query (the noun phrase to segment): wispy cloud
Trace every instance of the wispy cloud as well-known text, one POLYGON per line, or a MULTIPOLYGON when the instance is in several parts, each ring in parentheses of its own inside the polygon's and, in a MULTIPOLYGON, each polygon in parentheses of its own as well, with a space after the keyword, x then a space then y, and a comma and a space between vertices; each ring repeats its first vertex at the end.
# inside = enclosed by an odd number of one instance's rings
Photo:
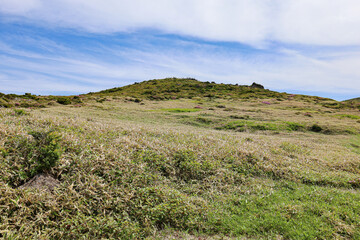
POLYGON ((278 0, 179 0, 175 1, 161 0, 134 0, 130 1, 124 0, 55 0, 51 1, 41 0, 2 0, 0 6, 0 12, 9 16, 18 17, 52 26, 58 26, 78 28, 97 33, 106 33, 132 31, 143 28, 153 28, 170 33, 180 34, 221 41, 236 41, 253 45, 260 44, 269 41, 275 41, 307 44, 330 45, 342 45, 353 44, 358 45, 360 41, 360 2, 356 0, 303 0, 299 1, 293 0, 288 1, 278 0))
POLYGON ((150 1, 146 0, 109 0, 105 1, 95 0, 0 0, 0 83, 2 92, 65 93, 71 94, 98 90, 128 84, 135 81, 173 76, 182 77, 194 77, 200 80, 230 83, 249 84, 255 81, 263 84, 267 87, 281 91, 299 91, 343 99, 357 96, 360 91, 360 20, 360 3, 356 0, 283 1, 279 0, 181 0, 177 1, 159 0, 150 1))
MULTIPOLYGON (((86 47, 89 53, 97 52, 108 57, 104 58, 96 58, 92 55, 82 51, 78 51, 76 46, 61 46, 62 51, 40 53, 29 49, 16 49, 0 41, 0 69, 2 73, 0 79, 4 92, 20 92, 47 93, 66 92, 70 94, 101 90, 102 89, 125 85, 135 81, 173 76, 184 77, 194 77, 204 81, 212 81, 229 83, 250 84, 255 81, 264 84, 266 87, 283 91, 301 90, 309 92, 321 92, 325 95, 330 96, 335 93, 354 94, 360 92, 360 83, 352 80, 360 78, 360 72, 356 66, 360 59, 360 53, 352 53, 336 54, 344 57, 328 58, 333 55, 329 49, 322 54, 318 53, 310 54, 301 50, 278 48, 268 52, 257 51, 245 46, 229 46, 225 47, 210 43, 202 44, 181 39, 158 38, 152 45, 148 42, 142 45, 147 47, 139 49, 121 45, 121 41, 110 46, 100 45, 86 47), (159 41, 162 46, 158 48, 159 41)), ((47 41, 49 49, 55 49, 59 44, 53 41, 47 41), (53 42, 54 47, 50 47, 53 42)), ((43 41, 39 41, 38 45, 43 45, 43 41)))

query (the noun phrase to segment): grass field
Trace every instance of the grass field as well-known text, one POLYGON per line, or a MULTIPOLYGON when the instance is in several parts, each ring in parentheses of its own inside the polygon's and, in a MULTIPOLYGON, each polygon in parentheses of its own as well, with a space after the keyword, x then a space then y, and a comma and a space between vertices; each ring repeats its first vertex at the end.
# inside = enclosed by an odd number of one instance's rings
POLYGON ((0 237, 6 239, 245 239, 360 239, 360 113, 357 107, 344 106, 337 102, 282 94, 276 97, 246 98, 218 98, 202 96, 187 98, 171 98, 161 101, 145 97, 141 94, 128 97, 118 95, 113 91, 87 95, 81 101, 65 104, 47 99, 43 107, 23 107, 13 102, 19 99, 6 102, 14 105, 0 110, 0 237), (21 187, 25 183, 42 172, 58 180, 52 191, 45 187, 38 189, 21 187))

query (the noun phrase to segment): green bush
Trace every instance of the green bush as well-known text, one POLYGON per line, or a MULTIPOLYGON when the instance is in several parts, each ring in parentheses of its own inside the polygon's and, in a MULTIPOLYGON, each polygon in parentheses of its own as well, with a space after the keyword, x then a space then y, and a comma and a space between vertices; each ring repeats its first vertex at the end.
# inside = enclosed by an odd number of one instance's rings
POLYGON ((309 128, 310 131, 317 132, 321 132, 323 130, 322 127, 318 126, 320 125, 314 124, 309 128))
POLYGON ((286 122, 287 128, 287 130, 292 131, 299 131, 304 129, 304 126, 301 124, 294 122, 286 122))
POLYGON ((59 97, 58 99, 57 97, 57 102, 60 104, 64 105, 68 105, 71 104, 71 100, 67 97, 59 97))
POLYGON ((0 109, 1 107, 5 108, 9 108, 13 107, 13 105, 7 102, 9 101, 6 99, 0 98, 0 109))
POLYGON ((24 108, 28 108, 32 107, 32 104, 31 104, 27 102, 22 102, 21 104, 20 102, 20 107, 24 108))
POLYGON ((99 98, 101 99, 96 99, 96 102, 102 103, 107 100, 105 99, 107 98, 99 98))
POLYGON ((74 96, 72 99, 73 102, 78 103, 83 103, 83 102, 79 96, 74 96))
POLYGON ((57 163, 61 155, 61 148, 59 143, 61 138, 55 131, 33 131, 28 134, 32 137, 18 136, 12 138, 5 143, 6 150, 10 159, 9 159, 12 163, 12 169, 13 175, 10 180, 10 184, 16 186, 30 178, 40 173, 45 173, 51 170, 57 163))

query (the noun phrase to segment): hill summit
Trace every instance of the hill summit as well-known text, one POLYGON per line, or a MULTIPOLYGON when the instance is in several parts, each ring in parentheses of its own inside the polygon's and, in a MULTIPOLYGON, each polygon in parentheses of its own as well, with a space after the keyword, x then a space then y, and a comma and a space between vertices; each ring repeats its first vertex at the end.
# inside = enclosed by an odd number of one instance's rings
POLYGON ((156 79, 121 87, 105 90, 94 94, 128 96, 153 100, 160 100, 197 97, 222 98, 244 99, 253 98, 285 97, 288 94, 271 91, 266 89, 260 84, 254 83, 250 86, 246 85, 230 84, 218 84, 214 82, 202 82, 192 78, 167 78, 163 79, 156 79))
POLYGON ((353 100, 339 102, 332 99, 314 96, 295 94, 282 93, 266 89, 261 84, 255 83, 251 85, 228 84, 211 82, 205 82, 199 81, 193 78, 167 78, 163 79, 154 79, 121 87, 117 87, 97 92, 72 96, 37 96, 27 92, 23 95, 9 94, 4 94, 0 93, 0 107, 5 108, 19 107, 26 108, 43 108, 54 105, 70 105, 81 106, 87 102, 93 100, 101 102, 109 98, 129 98, 137 103, 143 100, 169 100, 198 98, 209 99, 238 100, 254 100, 258 99, 279 101, 294 100, 298 102, 307 102, 321 105, 325 107, 338 109, 343 108, 351 108, 360 109, 359 101, 353 100))

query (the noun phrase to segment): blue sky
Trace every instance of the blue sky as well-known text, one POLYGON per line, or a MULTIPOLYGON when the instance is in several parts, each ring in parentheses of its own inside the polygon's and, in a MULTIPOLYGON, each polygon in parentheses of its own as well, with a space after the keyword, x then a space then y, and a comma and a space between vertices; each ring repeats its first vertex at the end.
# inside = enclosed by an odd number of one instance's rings
POLYGON ((273 90, 322 96, 342 100, 360 96, 360 2, 356 0, 219 0, 133 0, 129 1, 123 0, 0 0, 0 92, 9 93, 62 94, 66 95, 84 93, 125 85, 150 79, 169 77, 193 77, 202 81, 214 81, 219 83, 248 84, 256 81, 273 90))

